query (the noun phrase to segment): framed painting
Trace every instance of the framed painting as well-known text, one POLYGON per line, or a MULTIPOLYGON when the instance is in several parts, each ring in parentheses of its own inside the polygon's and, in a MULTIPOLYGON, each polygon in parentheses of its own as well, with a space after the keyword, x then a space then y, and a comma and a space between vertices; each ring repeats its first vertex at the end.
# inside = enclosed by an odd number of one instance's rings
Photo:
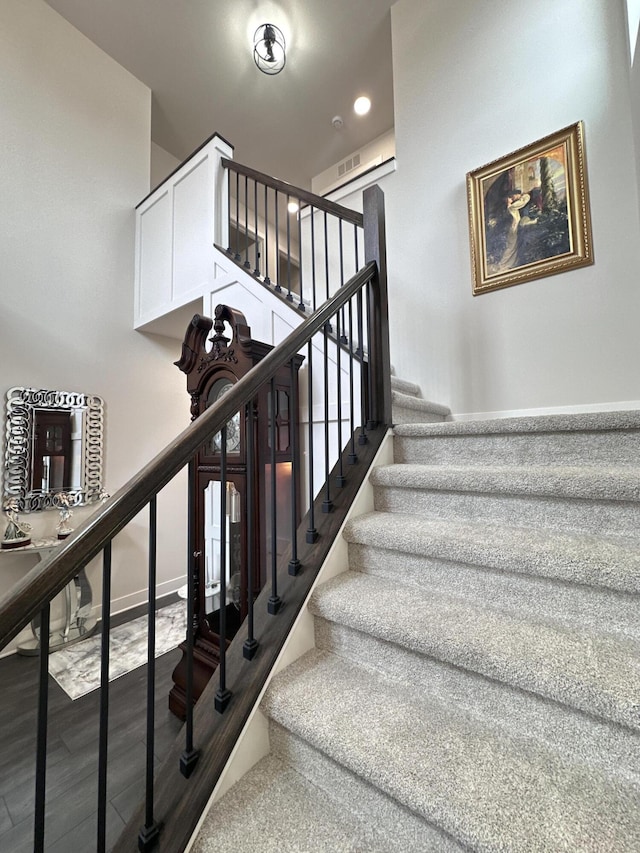
POLYGON ((579 122, 467 174, 467 186, 474 295, 501 288, 593 263, 590 214, 584 148, 583 122, 579 122))

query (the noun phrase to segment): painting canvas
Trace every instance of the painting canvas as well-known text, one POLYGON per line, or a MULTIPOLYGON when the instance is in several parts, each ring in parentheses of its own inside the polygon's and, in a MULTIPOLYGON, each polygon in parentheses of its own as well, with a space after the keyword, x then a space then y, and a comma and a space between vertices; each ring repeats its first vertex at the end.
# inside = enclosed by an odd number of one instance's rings
POLYGON ((593 258, 582 123, 577 123, 477 170, 467 175, 474 295, 592 263, 593 258))

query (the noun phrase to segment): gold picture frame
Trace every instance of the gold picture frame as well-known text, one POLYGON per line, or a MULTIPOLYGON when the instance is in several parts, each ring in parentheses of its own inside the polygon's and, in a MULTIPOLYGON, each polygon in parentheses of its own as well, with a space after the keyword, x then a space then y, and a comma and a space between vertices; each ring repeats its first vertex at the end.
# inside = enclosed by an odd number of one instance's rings
POLYGON ((585 160, 583 123, 579 122, 467 174, 467 187, 474 296, 593 263, 591 225, 585 160))

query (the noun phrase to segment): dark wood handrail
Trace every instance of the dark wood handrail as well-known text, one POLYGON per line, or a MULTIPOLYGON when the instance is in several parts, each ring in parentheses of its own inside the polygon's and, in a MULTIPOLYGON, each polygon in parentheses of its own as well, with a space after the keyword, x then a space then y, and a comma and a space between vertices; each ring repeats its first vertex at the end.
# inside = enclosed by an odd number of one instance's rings
POLYGON ((85 566, 102 550, 188 462, 206 439, 221 429, 235 413, 255 397, 261 387, 280 367, 288 362, 363 286, 377 277, 378 267, 376 261, 370 261, 313 314, 298 327, 225 395, 192 423, 85 522, 47 559, 32 569, 10 590, 0 598, 0 649, 4 648, 29 621, 85 566))
POLYGON ((289 195, 321 211, 325 211, 357 226, 363 227, 363 214, 343 206, 311 192, 294 186, 282 180, 273 177, 232 160, 222 158, 221 163, 224 168, 233 170, 240 174, 257 181, 273 189, 289 195))

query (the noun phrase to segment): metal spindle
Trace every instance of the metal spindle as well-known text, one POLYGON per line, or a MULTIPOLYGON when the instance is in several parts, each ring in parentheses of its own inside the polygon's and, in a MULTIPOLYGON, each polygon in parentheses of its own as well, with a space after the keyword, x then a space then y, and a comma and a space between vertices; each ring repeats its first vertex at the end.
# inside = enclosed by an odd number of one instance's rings
POLYGON ((245 175, 244 197, 245 215, 245 260, 243 265, 246 269, 250 269, 249 254, 249 246, 248 223, 248 176, 245 175))
POLYGON ((49 675, 48 670, 48 665, 50 638, 50 602, 41 610, 40 623, 39 682, 38 705, 36 767, 34 830, 34 853, 42 853, 44 848, 46 792, 46 775, 47 755, 49 675))
POLYGON ((250 660, 254 657, 258 648, 258 643, 254 635, 254 564, 255 510, 254 491, 255 487, 254 466, 254 404, 252 400, 247 404, 245 412, 245 422, 247 469, 247 478, 246 482, 247 494, 246 498, 247 514, 246 524, 247 534, 247 638, 243 645, 243 655, 245 659, 250 660))
POLYGON ((358 352, 360 359, 360 386, 361 408, 361 417, 360 432, 358 442, 361 446, 367 444, 368 438, 365 432, 368 380, 368 366, 365 361, 364 355, 363 336, 363 304, 362 289, 357 292, 357 315, 358 337, 358 352))
POLYGON ((350 299, 348 304, 349 342, 349 399, 350 421, 350 451, 348 457, 348 464, 352 465, 358 462, 355 444, 355 422, 354 399, 354 356, 353 333, 353 299, 350 299))
POLYGON ((265 273, 264 282, 268 287, 271 283, 269 276, 269 231, 268 224, 269 220, 268 213, 268 188, 266 184, 264 186, 264 203, 265 215, 264 219, 265 225, 265 273))
POLYGON ((322 512, 327 513, 333 511, 333 502, 331 498, 330 480, 329 473, 330 469, 329 446, 329 387, 328 364, 328 336, 331 325, 327 322, 324 327, 323 332, 324 343, 323 356, 324 378, 324 450, 325 472, 325 498, 322 504, 322 512))
POLYGON ((139 834, 138 841, 139 850, 144 851, 151 849, 159 835, 159 825, 153 818, 154 791, 155 710, 155 656, 157 545, 157 497, 153 496, 149 504, 149 534, 148 579, 149 600, 148 605, 147 680, 146 757, 145 814, 145 823, 139 834))
MULTIPOLYGON (((355 442, 355 420, 354 397, 354 354, 355 350, 354 345, 353 316, 353 298, 349 302, 349 339, 350 361, 350 423, 351 449, 348 458, 349 464, 355 464, 358 459, 355 442)), ((358 227, 354 223, 354 255, 355 271, 359 270, 358 233, 358 227)), ((359 298, 362 291, 358 291, 359 298)))
POLYGON ((302 260, 303 256, 302 247, 302 227, 301 204, 301 200, 298 198, 297 203, 298 209, 297 213, 298 231, 298 249, 300 262, 299 265, 299 302, 298 306, 299 310, 305 311, 306 309, 303 294, 303 265, 302 260))
POLYGON ((301 563, 298 557, 297 539, 298 493, 297 485, 298 471, 298 436, 296 427, 298 408, 298 392, 297 377, 293 358, 290 364, 291 390, 291 411, 294 415, 289 417, 289 428, 291 432, 291 445, 293 462, 291 472, 291 558, 289 562, 288 569, 290 575, 297 575, 301 569, 301 563))
POLYGON ((235 231, 236 236, 235 245, 235 252, 234 257, 236 261, 240 261, 241 259, 239 242, 240 238, 239 203, 239 172, 236 172, 236 208, 235 231))
POLYGON ((280 281, 279 234, 279 220, 278 197, 278 191, 276 188, 275 193, 275 265, 276 269, 275 273, 276 279, 275 290, 278 292, 282 292, 282 287, 280 281))
POLYGON ((195 492, 196 474, 195 457, 189 461, 188 472, 188 510, 187 514, 188 522, 187 565, 188 569, 187 578, 187 630, 186 634, 187 654, 187 664, 185 698, 186 705, 185 738, 185 748, 180 759, 180 771, 185 778, 189 778, 198 761, 199 751, 194 748, 193 715, 193 666, 194 634, 196 627, 196 615, 194 611, 194 604, 198 595, 198 561, 201 556, 201 552, 195 550, 194 522, 195 514, 194 496, 195 492))
MULTIPOLYGON (((339 219, 339 253, 340 275, 340 287, 343 287, 345 282, 344 273, 344 261, 343 238, 343 220, 339 219)), ((342 334, 338 333, 337 339, 339 343, 346 344, 347 340, 345 332, 345 319, 344 306, 340 310, 340 314, 342 334)))
POLYGON ((258 277, 260 275, 259 260, 259 251, 258 228, 258 182, 254 178, 254 222, 255 244, 255 264, 253 272, 254 276, 258 277))
POLYGON ((219 684, 215 697, 214 704, 217 711, 223 713, 231 698, 231 693, 226 686, 226 644, 227 640, 226 629, 226 551, 227 547, 226 536, 226 510, 227 504, 226 495, 227 455, 227 429, 226 423, 220 431, 221 443, 220 481, 221 488, 220 515, 220 596, 219 639, 219 684))
POLYGON ((315 250, 315 236, 314 219, 315 219, 313 206, 311 208, 310 222, 311 236, 311 258, 312 280, 312 311, 315 311, 317 306, 316 287, 315 250))
POLYGON ((309 491, 309 525, 306 534, 306 543, 311 544, 316 542, 318 538, 318 533, 315 527, 314 508, 315 493, 314 486, 314 437, 313 408, 313 352, 312 341, 309 341, 307 346, 308 360, 307 365, 308 399, 308 469, 309 491))
POLYGON ((286 230, 287 244, 287 300, 293 302, 293 296, 291 290, 291 230, 290 225, 291 213, 289 209, 290 197, 287 193, 287 215, 286 220, 287 226, 286 230))
POLYGON ((330 296, 329 273, 329 263, 328 240, 328 231, 327 212, 324 210, 324 249, 325 271, 326 299, 328 300, 330 296))
POLYGON ((110 628, 111 581, 111 541, 103 549, 103 579, 102 602, 101 644, 100 710, 99 715, 99 748, 98 771, 98 803, 97 826, 97 850, 101 853, 105 853, 106 849, 107 772, 108 756, 109 680, 110 628))
POLYGON ((341 328, 342 330, 340 311, 336 315, 337 332, 336 349, 336 382, 337 404, 337 441, 338 463, 338 472, 336 478, 336 485, 340 488, 344 487, 346 481, 343 470, 342 446, 342 391, 341 358, 342 341, 341 328))
MULTIPOLYGON (((376 422, 373 416, 373 403, 374 399, 373 378, 372 366, 370 357, 372 348, 368 347, 368 351, 367 364, 368 368, 367 372, 368 388, 368 402, 367 421, 366 426, 368 430, 375 428, 376 422)), ((367 290, 365 314, 366 318, 366 338, 369 343, 372 339, 372 324, 373 320, 372 313, 372 307, 371 282, 369 282, 367 290)))
POLYGON ((231 202, 231 175, 230 170, 228 170, 227 181, 227 205, 228 227, 228 242, 227 253, 231 256, 233 253, 231 242, 231 209, 232 211, 231 202))
POLYGON ((269 413, 270 419, 269 428, 271 475, 271 595, 268 602, 268 612, 273 615, 280 611, 281 601, 277 591, 277 515, 276 506, 277 494, 276 471, 276 395, 275 380, 272 376, 270 383, 270 398, 269 413))

